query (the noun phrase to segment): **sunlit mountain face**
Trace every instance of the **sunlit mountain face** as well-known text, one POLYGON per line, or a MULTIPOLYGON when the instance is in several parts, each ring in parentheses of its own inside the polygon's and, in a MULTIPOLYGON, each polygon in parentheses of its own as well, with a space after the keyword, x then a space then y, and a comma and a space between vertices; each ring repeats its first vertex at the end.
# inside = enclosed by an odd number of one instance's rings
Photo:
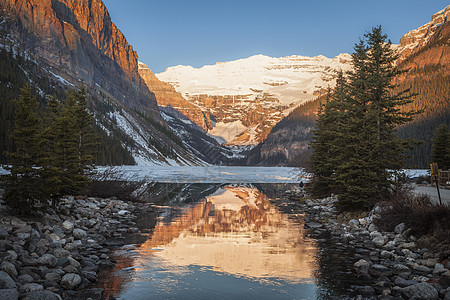
POLYGON ((169 264, 180 266, 186 266, 193 265, 211 267, 214 271, 257 279, 270 278, 274 277, 293 282, 298 282, 313 277, 315 244, 304 236, 301 218, 295 223, 282 214, 257 188, 237 186, 227 186, 218 190, 203 201, 184 209, 179 216, 169 222, 160 221, 149 239, 138 248, 140 260, 139 264, 145 264, 148 257, 156 256, 169 264))

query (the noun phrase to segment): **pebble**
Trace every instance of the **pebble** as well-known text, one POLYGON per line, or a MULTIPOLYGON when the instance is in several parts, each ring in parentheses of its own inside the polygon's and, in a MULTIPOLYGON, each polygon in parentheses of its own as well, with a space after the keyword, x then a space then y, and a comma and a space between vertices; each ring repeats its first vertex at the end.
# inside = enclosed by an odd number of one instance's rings
POLYGON ((115 265, 110 261, 108 254, 110 250, 106 247, 114 247, 123 245, 123 240, 121 232, 137 232, 133 220, 136 212, 145 210, 137 205, 114 199, 107 199, 89 198, 85 200, 77 200, 72 197, 64 197, 55 210, 51 209, 40 217, 39 222, 24 221, 19 218, 8 216, 0 220, 0 299, 54 300, 65 299, 100 299, 104 289, 93 289, 92 284, 98 281, 97 271, 101 268, 110 268, 115 265))
MULTIPOLYGON (((393 232, 383 232, 373 223, 379 216, 381 209, 376 207, 371 211, 367 217, 351 220, 345 223, 338 222, 338 215, 334 205, 337 201, 336 197, 331 197, 325 201, 320 199, 314 200, 309 199, 299 204, 306 214, 305 219, 305 226, 313 237, 317 236, 319 233, 328 231, 333 238, 334 243, 355 252, 354 258, 349 258, 358 277, 367 281, 367 285, 352 286, 353 299, 443 299, 450 300, 450 262, 438 260, 444 255, 438 253, 434 253, 427 249, 419 249, 417 242, 417 238, 411 235, 411 231, 405 223, 398 223, 393 232), (324 211, 332 213, 324 215, 324 211), (315 228, 314 224, 322 225, 315 228)), ((294 199, 291 194, 290 199, 294 199)))

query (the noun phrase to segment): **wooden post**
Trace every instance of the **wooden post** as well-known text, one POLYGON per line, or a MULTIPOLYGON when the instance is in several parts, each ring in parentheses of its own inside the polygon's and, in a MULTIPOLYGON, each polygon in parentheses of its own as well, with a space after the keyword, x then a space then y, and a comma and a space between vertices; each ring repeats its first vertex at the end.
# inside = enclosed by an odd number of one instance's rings
POLYGON ((439 201, 439 203, 442 207, 442 204, 439 187, 439 173, 438 164, 436 163, 432 163, 430 164, 431 172, 431 176, 435 178, 437 190, 439 201))

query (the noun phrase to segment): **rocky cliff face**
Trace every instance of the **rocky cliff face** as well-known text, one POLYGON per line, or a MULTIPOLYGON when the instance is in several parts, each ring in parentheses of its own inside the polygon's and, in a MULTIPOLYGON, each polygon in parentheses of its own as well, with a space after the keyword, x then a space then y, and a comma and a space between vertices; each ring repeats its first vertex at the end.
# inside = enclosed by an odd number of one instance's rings
POLYGON ((140 77, 138 70, 138 58, 136 53, 126 40, 124 36, 112 22, 108 12, 101 0, 0 0, 0 13, 5 21, 1 28, 7 33, 2 42, 19 43, 35 59, 51 68, 53 72, 77 86, 82 80, 87 86, 95 87, 102 92, 111 96, 130 107, 147 112, 155 118, 160 119, 159 113, 154 96, 148 89, 140 77))
POLYGON ((141 62, 139 62, 139 73, 147 86, 155 95, 158 105, 163 107, 170 106, 175 109, 194 122, 199 126, 205 130, 212 129, 212 123, 210 114, 199 107, 189 102, 169 84, 158 79, 150 69, 148 66, 141 62))
MULTIPOLYGON (((449 21, 450 11, 450 5, 438 12, 433 15, 430 22, 422 26, 403 35, 400 41, 400 44, 398 49, 400 54, 400 60, 404 60, 409 56, 417 52, 424 47, 431 41, 436 38, 436 32, 440 31, 442 26, 449 21)), ((434 56, 436 58, 440 56, 434 56)))

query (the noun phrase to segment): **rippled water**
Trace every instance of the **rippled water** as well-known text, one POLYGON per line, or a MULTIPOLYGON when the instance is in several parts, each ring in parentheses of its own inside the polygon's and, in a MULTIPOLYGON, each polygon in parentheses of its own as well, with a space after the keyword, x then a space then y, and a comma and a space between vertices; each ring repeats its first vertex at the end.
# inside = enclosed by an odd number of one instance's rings
POLYGON ((321 276, 319 260, 322 260, 317 242, 306 234, 304 227, 304 214, 297 209, 289 207, 282 201, 277 201, 276 189, 272 188, 259 189, 250 185, 204 185, 197 188, 191 185, 172 188, 164 206, 159 203, 154 212, 142 217, 138 225, 144 233, 138 237, 129 236, 133 244, 113 252, 118 264, 114 271, 102 275, 99 285, 106 289, 106 296, 113 295, 120 299, 313 299, 336 293, 326 289, 333 285, 321 276))

